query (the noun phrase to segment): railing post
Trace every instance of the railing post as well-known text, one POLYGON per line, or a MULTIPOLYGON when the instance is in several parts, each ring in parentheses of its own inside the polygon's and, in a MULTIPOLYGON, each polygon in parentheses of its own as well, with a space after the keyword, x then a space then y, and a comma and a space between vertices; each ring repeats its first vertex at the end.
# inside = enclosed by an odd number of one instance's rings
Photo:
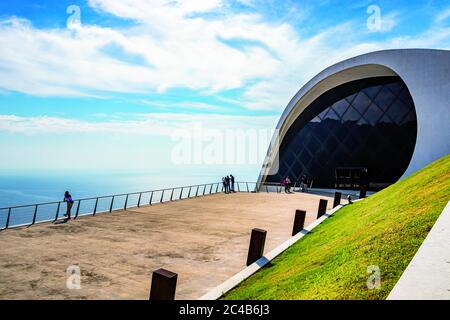
POLYGON ((267 233, 266 230, 258 229, 259 228, 255 228, 253 229, 252 229, 249 247, 247 261, 246 265, 248 266, 250 265, 259 259, 263 256, 264 249, 266 236, 267 233))
POLYGON ((139 208, 140 206, 141 199, 142 195, 142 191, 139 195, 137 207, 139 208))
POLYGON ((124 206, 124 210, 126 210, 129 196, 129 193, 128 195, 127 193, 125 202, 124 206))
POLYGON ((97 209, 98 204, 98 200, 99 200, 97 196, 95 206, 94 207, 93 216, 95 216, 97 209))
POLYGON ((191 190, 192 186, 189 187, 188 198, 190 198, 191 192, 191 190))
POLYGON ((196 193, 195 195, 197 198, 198 195, 199 185, 197 185, 196 193))
POLYGON ((333 208, 338 207, 336 206, 340 205, 341 201, 341 196, 342 196, 341 192, 335 192, 333 206, 333 208))
POLYGON ((216 190, 215 192, 218 193, 219 185, 219 183, 217 183, 216 190))
POLYGON ((161 194, 160 203, 164 202, 163 201, 164 191, 166 190, 163 189, 161 194))
POLYGON ((304 228, 304 224, 306 215, 306 211, 302 210, 296 210, 295 215, 293 227, 292 236, 293 236, 300 232, 304 228))
POLYGON ((211 194, 213 186, 213 184, 211 184, 209 192, 209 194, 211 194))
POLYGON ((78 200, 78 203, 75 217, 74 218, 75 220, 78 216, 80 207, 81 200, 78 200))
POLYGON ((183 199, 182 198, 182 192, 183 194, 184 187, 182 187, 180 193, 179 200, 183 199))
POLYGON ((53 222, 57 221, 59 214, 59 213, 61 202, 58 202, 58 204, 56 212, 55 218, 53 222))
POLYGON ((153 192, 152 190, 149 202, 149 205, 152 205, 153 192))
POLYGON ((328 201, 324 199, 320 199, 319 203, 317 219, 324 215, 326 212, 327 203, 328 201))
POLYGON ((246 187, 248 193, 249 191, 248 182, 246 182, 246 187))
POLYGON ((34 225, 36 220, 37 211, 38 207, 38 205, 36 205, 35 208, 33 218, 32 225, 34 225))
POLYGON ((170 197, 170 201, 173 201, 173 196, 174 188, 172 188, 171 196, 170 197))
POLYGON ((6 222, 5 229, 8 229, 9 225, 11 212, 11 208, 9 208, 8 211, 7 219, 6 222))
POLYGON ((202 194, 203 195, 205 195, 206 187, 207 186, 205 183, 204 188, 202 194))
POLYGON ((237 182, 237 189, 239 193, 240 191, 239 182, 237 182))
POLYGON ((159 269, 154 271, 152 275, 152 280, 150 292, 149 296, 149 300, 174 300, 175 296, 177 279, 177 274, 167 270, 163 269, 159 269))
POLYGON ((269 192, 267 184, 265 185, 266 189, 266 192, 269 193, 269 192))
POLYGON ((113 205, 115 197, 114 195, 111 200, 110 210, 109 211, 111 214, 113 207, 113 205))

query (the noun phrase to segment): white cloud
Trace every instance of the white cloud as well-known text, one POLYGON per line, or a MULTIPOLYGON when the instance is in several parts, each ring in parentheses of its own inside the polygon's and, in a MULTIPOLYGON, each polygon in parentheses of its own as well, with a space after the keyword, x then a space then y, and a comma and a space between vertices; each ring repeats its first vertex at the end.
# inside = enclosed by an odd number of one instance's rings
MULTIPOLYGON (((320 70, 343 59, 378 49, 416 47, 449 47, 449 29, 433 27, 421 34, 411 37, 398 37, 380 41, 365 42, 366 30, 357 30, 359 24, 352 20, 321 31, 309 37, 301 37, 288 20, 278 23, 267 23, 260 14, 240 14, 232 11, 223 1, 170 0, 89 0, 88 4, 97 10, 136 21, 133 27, 108 28, 83 24, 76 30, 34 28, 27 20, 12 18, 0 23, 0 90, 16 91, 39 96, 104 96, 110 93, 145 93, 151 91, 163 92, 170 88, 190 88, 210 95, 225 89, 243 88, 244 92, 235 103, 244 108, 282 110, 298 89, 320 70), (146 63, 142 65, 131 64, 103 51, 112 45, 125 53, 142 58, 146 63), (231 42, 238 40, 244 43, 239 49, 226 44, 221 39, 231 42), (215 13, 206 18, 202 13, 215 13)), ((383 31, 391 30, 397 23, 399 12, 383 15, 383 31)), ((196 104, 193 108, 220 111, 214 106, 196 104)), ((444 12, 437 20, 444 19, 444 12)))
POLYGON ((246 23, 247 28, 260 23, 245 16, 234 16, 210 21, 202 18, 186 18, 186 14, 204 12, 220 7, 220 1, 182 1, 178 2, 166 1, 110 1, 96 0, 90 2, 94 7, 120 16, 145 21, 132 28, 114 29, 83 25, 75 30, 54 29, 50 30, 37 29, 22 19, 13 18, 2 22, 0 26, 0 67, 1 73, 0 88, 41 96, 58 95, 66 96, 99 94, 103 92, 142 92, 155 91, 164 92, 167 88, 182 87, 198 90, 214 91, 242 87, 247 80, 263 77, 267 77, 274 73, 279 62, 265 49, 253 46, 243 51, 228 46, 218 39, 222 29, 227 29, 227 24, 234 24, 238 29, 240 24, 246 23), (111 44, 121 48, 125 52, 142 57, 149 65, 140 66, 127 63, 105 53, 102 49, 111 44))
POLYGON ((274 126, 277 119, 272 116, 261 116, 257 117, 249 116, 219 115, 220 114, 204 115, 181 114, 165 113, 155 113, 151 114, 139 114, 137 120, 120 120, 103 115, 99 115, 100 121, 75 120, 61 117, 50 117, 46 116, 26 117, 11 115, 0 115, 0 132, 18 134, 34 135, 45 134, 107 134, 164 136, 171 137, 176 130, 184 130, 190 132, 194 125, 199 126, 206 130, 212 129, 225 132, 227 130, 239 130, 258 129, 271 130, 274 126))
POLYGON ((440 23, 446 20, 450 17, 450 8, 445 8, 447 9, 442 10, 436 17, 435 21, 438 23, 440 23))

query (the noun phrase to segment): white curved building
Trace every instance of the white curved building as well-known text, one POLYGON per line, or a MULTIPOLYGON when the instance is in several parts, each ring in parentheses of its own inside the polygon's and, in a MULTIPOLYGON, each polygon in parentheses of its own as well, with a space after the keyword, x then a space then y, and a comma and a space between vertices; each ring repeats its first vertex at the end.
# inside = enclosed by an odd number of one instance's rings
POLYGON ((380 189, 416 171, 450 152, 450 51, 422 49, 401 49, 380 51, 362 55, 340 62, 322 71, 301 88, 286 107, 277 126, 277 133, 273 140, 259 178, 259 182, 279 182, 282 177, 289 176, 292 181, 298 181, 305 175, 312 179, 316 187, 360 188, 365 182, 370 189, 380 189))

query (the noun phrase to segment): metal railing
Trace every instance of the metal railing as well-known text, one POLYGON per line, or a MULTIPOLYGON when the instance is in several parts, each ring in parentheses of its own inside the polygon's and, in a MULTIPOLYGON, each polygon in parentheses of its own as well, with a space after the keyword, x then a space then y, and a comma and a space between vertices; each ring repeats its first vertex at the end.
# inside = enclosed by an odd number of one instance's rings
MULTIPOLYGON (((223 190, 222 182, 193 185, 137 192, 119 194, 79 199, 74 200, 71 215, 74 220, 80 216, 93 215, 104 213, 108 213, 119 210, 126 210, 130 208, 138 208, 145 205, 151 205, 213 194, 223 190)), ((28 226, 45 222, 54 222, 65 219, 66 205, 63 201, 51 202, 0 208, 0 230, 24 226, 28 226)))
MULTIPOLYGON (((96 197, 78 199, 74 200, 73 206, 71 212, 71 216, 75 219, 81 216, 109 213, 119 210, 126 210, 130 208, 138 208, 142 206, 149 206, 161 203, 193 198, 218 193, 224 191, 224 187, 222 182, 210 183, 169 188, 96 197)), ((63 201, 51 202, 0 208, 0 230, 32 225, 47 222, 54 222, 65 219, 66 205, 63 201)), ((282 192, 283 188, 280 183, 237 182, 235 182, 234 188, 234 192, 282 192)), ((292 186, 294 190, 299 187, 300 184, 296 182, 292 186)))

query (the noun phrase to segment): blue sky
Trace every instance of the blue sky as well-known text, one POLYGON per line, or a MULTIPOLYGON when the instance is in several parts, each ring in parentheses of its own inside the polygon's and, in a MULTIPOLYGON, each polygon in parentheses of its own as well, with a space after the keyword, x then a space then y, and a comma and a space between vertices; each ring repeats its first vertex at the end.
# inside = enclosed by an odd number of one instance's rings
MULTIPOLYGON (((242 0, 177 1, 161 0, 103 0, 43 1, 20 0, 0 2, 0 144, 1 150, 0 171, 61 169, 88 170, 171 168, 181 165, 175 156, 181 140, 180 134, 205 141, 197 150, 188 138, 183 143, 195 153, 206 153, 226 148, 221 136, 241 130, 267 132, 274 128, 285 106, 300 87, 324 68, 343 59, 375 50, 394 48, 450 48, 450 3, 443 1, 336 1, 329 0, 303 1, 242 0), (370 8, 380 10, 379 23, 375 29, 367 23, 374 13, 370 8), (193 132, 194 128, 201 128, 197 138, 193 132)), ((184 168, 209 166, 208 170, 221 170, 224 164, 219 161, 194 160, 181 162, 184 168)), ((228 161, 227 166, 239 166, 251 176, 259 173, 260 163, 228 161)), ((259 141, 258 153, 264 153, 268 143, 259 141)))

